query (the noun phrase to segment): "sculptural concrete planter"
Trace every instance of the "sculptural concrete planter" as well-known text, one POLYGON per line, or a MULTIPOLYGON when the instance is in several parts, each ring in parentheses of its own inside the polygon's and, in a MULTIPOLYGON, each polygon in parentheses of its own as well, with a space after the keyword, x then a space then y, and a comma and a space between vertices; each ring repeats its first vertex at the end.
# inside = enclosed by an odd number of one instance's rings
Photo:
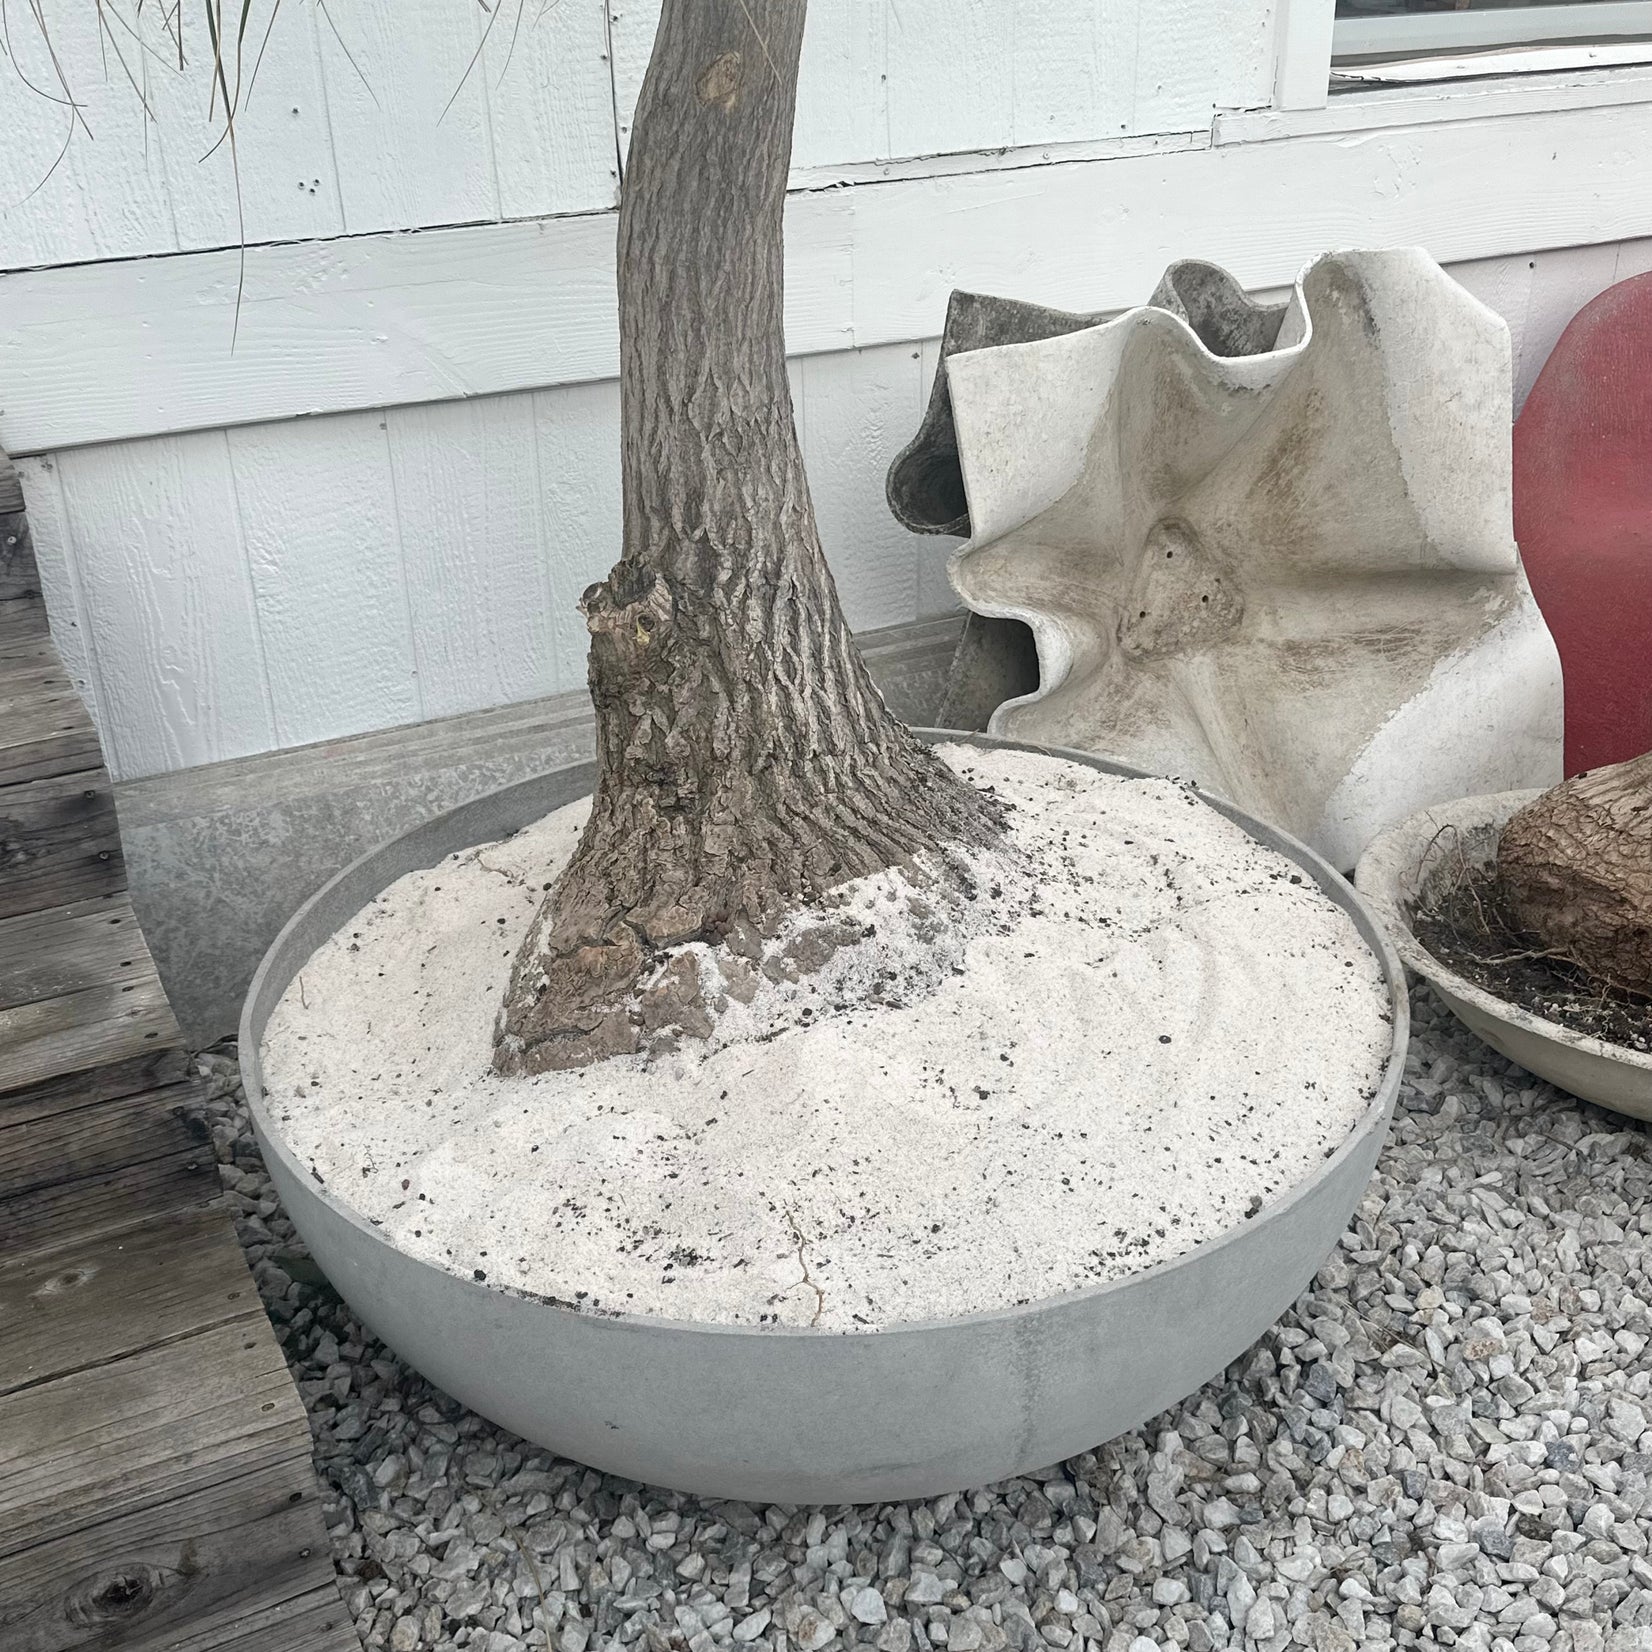
MULTIPOLYGON (((1307 1284, 1345 1226, 1372 1172, 1401 1076, 1408 1021, 1402 974, 1379 926, 1345 883, 1310 851, 1218 800, 1212 806, 1289 860, 1341 907, 1374 956, 1386 992, 1387 1056, 1352 1130, 1311 1173, 1250 1219, 1162 1264, 1111 1282, 996 1311, 854 1335, 806 1328, 756 1328, 574 1310, 411 1257, 310 1174, 283 1139, 259 1058, 266 1024, 287 986, 336 931, 403 874, 515 831, 589 791, 589 764, 521 784, 460 807, 355 862, 302 907, 272 946, 251 986, 241 1026, 242 1061, 253 1121, 283 1203, 323 1270, 369 1328, 442 1388, 523 1436, 613 1473, 704 1494, 786 1502, 843 1502, 924 1496, 988 1482, 1056 1461, 1131 1427, 1193 1390, 1246 1349, 1307 1284)), ((1111 775, 1136 772, 1094 757, 1060 755, 1111 775)))
POLYGON ((1356 876, 1358 888, 1385 923, 1397 950, 1410 968, 1429 982, 1457 1017, 1490 1046, 1535 1075, 1580 1098, 1636 1117, 1652 1118, 1652 1057, 1575 1031, 1492 994, 1443 964, 1416 938, 1411 911, 1445 853, 1462 856, 1469 866, 1485 866, 1493 859, 1503 824, 1520 808, 1540 794, 1536 789, 1457 799, 1421 811, 1377 838, 1361 857, 1356 876))
POLYGON ((974 614, 1026 622, 1038 644, 1038 688, 998 706, 987 727, 1006 737, 1112 753, 1156 773, 1188 776, 1300 837, 1345 869, 1374 834, 1423 805, 1472 791, 1548 785, 1561 778, 1560 662, 1523 575, 1511 528, 1509 345, 1506 326, 1417 250, 1330 253, 1303 273, 1287 306, 1258 305, 1211 265, 1174 265, 1150 304, 1109 322, 957 296, 943 376, 919 436, 890 471, 891 505, 909 526, 973 534, 950 564, 953 584, 974 614))

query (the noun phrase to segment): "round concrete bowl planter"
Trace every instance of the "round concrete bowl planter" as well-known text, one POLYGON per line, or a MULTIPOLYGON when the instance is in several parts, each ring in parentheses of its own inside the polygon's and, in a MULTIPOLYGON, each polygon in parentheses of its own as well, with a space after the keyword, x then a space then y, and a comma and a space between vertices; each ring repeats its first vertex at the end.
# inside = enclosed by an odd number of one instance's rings
MULTIPOLYGON (((569 1457, 628 1478, 707 1495, 762 1501, 842 1503, 920 1497, 983 1484, 1053 1463, 1127 1430, 1193 1391, 1246 1349, 1301 1292, 1342 1232, 1373 1171, 1399 1084, 1409 1026, 1403 972, 1378 923, 1334 870, 1303 846, 1214 798, 1211 803, 1259 841, 1284 853, 1346 910, 1380 962, 1390 995, 1393 1041, 1377 1091, 1342 1146, 1307 1180, 1244 1225, 1137 1275, 1014 1308, 860 1334, 693 1323, 641 1316, 597 1317, 461 1276, 407 1256, 304 1170, 282 1141, 264 1097, 259 1053, 267 1016, 313 951, 394 880, 468 846, 495 840, 590 792, 594 768, 584 764, 512 786, 443 815, 355 861, 303 906, 272 944, 250 987, 239 1034, 251 1117, 282 1201, 319 1265, 367 1327, 435 1383, 493 1421, 569 1457)), ((1141 771, 1066 750, 1056 754, 1105 772, 1137 776, 1141 771)), ((1016 743, 927 730, 924 737, 988 746, 1016 743)))
POLYGON ((1433 987, 1456 1016, 1487 1044, 1530 1072, 1577 1097, 1635 1117, 1652 1119, 1652 1057, 1573 1031, 1486 991, 1444 965, 1418 941, 1412 928, 1410 911, 1444 843, 1481 866, 1493 857, 1503 826, 1515 811, 1541 794, 1537 789, 1469 797, 1422 810, 1376 838, 1361 856, 1356 873, 1357 888, 1384 922, 1404 962, 1433 987))

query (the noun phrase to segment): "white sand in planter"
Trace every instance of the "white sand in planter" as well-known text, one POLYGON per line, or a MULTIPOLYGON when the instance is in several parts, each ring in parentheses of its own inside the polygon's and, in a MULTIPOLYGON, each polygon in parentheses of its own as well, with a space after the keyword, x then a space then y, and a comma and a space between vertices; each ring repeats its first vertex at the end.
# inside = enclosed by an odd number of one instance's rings
POLYGON ((1375 1092, 1392 1033, 1380 968, 1347 915, 1294 867, 1171 781, 1122 779, 1037 754, 941 747, 951 765, 1010 800, 1019 864, 1003 853, 974 857, 981 930, 938 955, 922 893, 899 871, 848 884, 813 920, 854 918, 874 932, 796 982, 763 982, 750 1006, 732 1004, 711 1039, 570 1073, 502 1079, 489 1066, 493 1026, 514 953, 544 888, 574 846, 588 806, 571 805, 517 835, 400 879, 316 954, 270 1017, 263 1054, 268 1102, 291 1149, 326 1185, 409 1253, 470 1277, 607 1312, 859 1331, 1010 1306, 1136 1271, 1235 1226, 1290 1188, 1340 1144, 1375 1092), (882 978, 892 1003, 834 1011, 870 980, 882 978))

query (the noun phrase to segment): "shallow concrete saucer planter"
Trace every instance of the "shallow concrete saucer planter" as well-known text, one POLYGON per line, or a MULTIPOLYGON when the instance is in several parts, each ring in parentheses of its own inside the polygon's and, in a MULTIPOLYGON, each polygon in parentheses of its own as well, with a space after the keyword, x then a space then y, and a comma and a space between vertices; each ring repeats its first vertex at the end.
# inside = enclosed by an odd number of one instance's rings
POLYGON ((1424 809, 1375 839, 1362 856, 1355 875, 1358 889, 1387 926, 1392 941, 1407 965, 1430 983, 1456 1016, 1486 1043, 1535 1075, 1580 1098, 1635 1117, 1652 1119, 1652 1056, 1572 1031, 1484 990, 1441 963, 1415 938, 1409 911, 1444 846, 1481 866, 1493 857, 1504 824, 1520 808, 1542 793, 1534 789, 1470 797, 1424 809))
MULTIPOLYGON (((1006 1310, 861 1334, 692 1323, 640 1316, 596 1317, 467 1278, 405 1255, 300 1164, 283 1143, 264 1095, 259 1051, 267 1019, 289 983, 330 935, 397 878, 463 848, 499 838, 590 792, 594 768, 586 763, 507 788, 443 815, 359 859, 317 893, 282 930, 253 979, 240 1027, 242 1064, 253 1122, 282 1201, 320 1266, 367 1326, 432 1381, 489 1418, 564 1455, 625 1477, 702 1494, 783 1503, 856 1502, 936 1495, 1042 1467, 1115 1436, 1181 1399, 1242 1353, 1305 1287, 1343 1230, 1373 1170, 1400 1080, 1409 1025, 1402 970, 1379 924, 1335 871, 1300 844, 1213 798, 1211 804, 1261 842, 1286 854, 1349 913, 1383 968, 1393 1017, 1392 1047, 1376 1093, 1346 1140, 1312 1177, 1243 1226, 1141 1274, 1006 1310)), ((1104 772, 1137 776, 1141 771, 1078 752, 1053 753, 1104 772)), ((1017 743, 927 730, 924 737, 995 747, 1017 743)))

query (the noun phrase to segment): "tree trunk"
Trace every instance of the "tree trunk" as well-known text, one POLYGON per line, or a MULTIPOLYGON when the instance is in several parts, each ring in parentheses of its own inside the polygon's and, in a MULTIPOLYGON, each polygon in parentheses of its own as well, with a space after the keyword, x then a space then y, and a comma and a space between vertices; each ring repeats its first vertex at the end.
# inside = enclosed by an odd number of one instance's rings
MULTIPOLYGON (((622 194, 618 250, 624 523, 622 561, 581 599, 592 641, 588 673, 597 722, 598 780, 591 818, 575 854, 542 907, 516 961, 496 1035, 495 1066, 509 1074, 568 1068, 641 1047, 644 990, 666 949, 689 940, 772 934, 788 913, 833 885, 904 862, 928 847, 989 840, 998 829, 994 805, 955 777, 887 711, 852 643, 821 551, 792 415, 782 327, 782 216, 806 0, 667 0, 637 110, 622 194)), ((690 1032, 709 1029, 691 979, 676 979, 680 1021, 690 1032)))
POLYGON ((1500 837, 1497 860, 1498 874, 1515 920, 1546 949, 1572 962, 1595 982, 1652 998, 1652 755, 1582 773, 1543 794, 1511 817, 1500 837))

